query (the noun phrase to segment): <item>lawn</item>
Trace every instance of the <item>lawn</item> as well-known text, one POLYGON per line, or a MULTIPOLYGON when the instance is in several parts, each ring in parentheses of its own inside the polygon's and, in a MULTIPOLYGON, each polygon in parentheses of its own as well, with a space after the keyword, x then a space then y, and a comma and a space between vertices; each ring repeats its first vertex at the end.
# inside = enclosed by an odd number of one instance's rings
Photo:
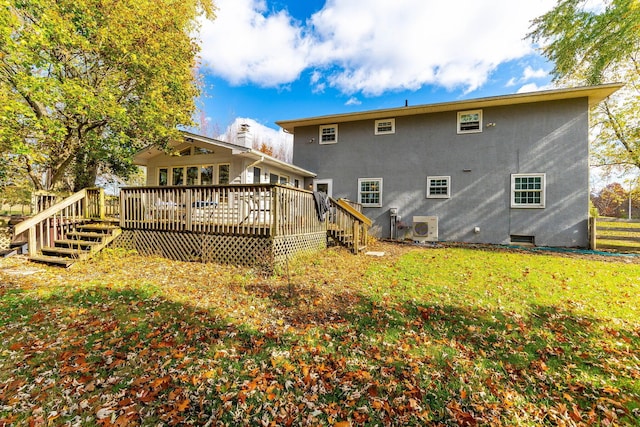
POLYGON ((385 252, 385 257, 356 256, 337 248, 293 260, 273 277, 263 277, 258 270, 209 264, 185 263, 112 251, 67 270, 28 263, 23 258, 0 259, 0 425, 336 425, 376 425, 507 426, 640 425, 640 257, 586 257, 474 247, 422 247, 377 243, 374 249, 385 252))

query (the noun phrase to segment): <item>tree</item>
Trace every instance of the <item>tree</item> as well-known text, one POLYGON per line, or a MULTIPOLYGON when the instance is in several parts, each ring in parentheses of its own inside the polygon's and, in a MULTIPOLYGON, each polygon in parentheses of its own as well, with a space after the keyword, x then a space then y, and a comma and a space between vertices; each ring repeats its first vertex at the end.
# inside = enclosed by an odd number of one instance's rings
POLYGON ((75 190, 94 185, 99 170, 126 176, 133 168, 131 161, 135 151, 151 143, 166 146, 169 140, 178 136, 178 127, 191 125, 199 90, 195 69, 199 45, 194 38, 198 16, 214 17, 212 0, 0 0, 0 102, 0 146, 4 163, 13 165, 29 176, 36 189, 51 189, 60 185, 68 174, 75 190))
POLYGON ((597 209, 600 216, 611 217, 622 217, 625 215, 628 198, 628 193, 621 184, 616 182, 607 185, 599 192, 595 194, 592 194, 591 199, 597 209))
POLYGON ((613 81, 625 82, 626 86, 607 100, 603 101, 593 113, 594 131, 597 135, 592 152, 592 164, 608 168, 615 167, 626 169, 640 168, 640 0, 605 0, 605 6, 599 9, 589 9, 590 2, 586 0, 560 0, 552 10, 534 20, 529 38, 542 44, 542 54, 554 63, 553 73, 555 82, 561 84, 583 84, 592 85, 613 81))

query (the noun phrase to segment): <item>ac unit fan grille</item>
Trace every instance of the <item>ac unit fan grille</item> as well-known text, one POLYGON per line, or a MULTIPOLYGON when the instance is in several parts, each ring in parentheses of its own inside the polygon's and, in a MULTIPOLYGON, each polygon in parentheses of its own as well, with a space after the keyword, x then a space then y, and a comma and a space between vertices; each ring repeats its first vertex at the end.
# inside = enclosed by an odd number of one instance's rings
POLYGON ((429 226, 428 223, 424 222, 419 222, 415 224, 414 229, 415 233, 420 236, 424 236, 428 235, 429 230, 429 226))

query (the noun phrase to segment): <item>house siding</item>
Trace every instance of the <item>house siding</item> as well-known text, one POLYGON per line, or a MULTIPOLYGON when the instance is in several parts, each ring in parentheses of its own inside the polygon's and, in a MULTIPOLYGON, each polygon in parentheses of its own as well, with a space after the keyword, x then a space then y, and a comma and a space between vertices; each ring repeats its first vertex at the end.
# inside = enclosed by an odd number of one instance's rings
POLYGON ((374 119, 339 123, 337 144, 321 145, 317 143, 318 125, 295 128, 294 147, 294 161, 299 166, 317 173, 317 179, 333 179, 333 196, 357 200, 359 178, 383 177, 382 208, 364 208, 363 213, 374 220, 373 234, 385 238, 390 236, 389 207, 397 208, 402 222, 410 227, 413 215, 438 216, 439 240, 502 244, 510 243, 512 235, 534 236, 536 245, 547 246, 588 247, 588 101, 587 97, 563 100, 484 108, 482 133, 457 134, 457 111, 395 117, 395 134, 374 135, 374 119), (511 175, 515 173, 546 173, 546 207, 541 209, 510 208, 511 175), (451 176, 451 197, 446 199, 426 199, 426 180, 427 176, 451 176))

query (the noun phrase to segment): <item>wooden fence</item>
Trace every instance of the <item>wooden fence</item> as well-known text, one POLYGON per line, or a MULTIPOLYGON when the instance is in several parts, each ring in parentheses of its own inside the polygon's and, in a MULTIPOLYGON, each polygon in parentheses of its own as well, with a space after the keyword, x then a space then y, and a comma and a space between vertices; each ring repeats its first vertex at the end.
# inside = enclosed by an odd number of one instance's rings
POLYGON ((640 220, 630 220, 615 218, 590 218, 591 249, 602 249, 619 251, 624 252, 640 252, 640 220))

